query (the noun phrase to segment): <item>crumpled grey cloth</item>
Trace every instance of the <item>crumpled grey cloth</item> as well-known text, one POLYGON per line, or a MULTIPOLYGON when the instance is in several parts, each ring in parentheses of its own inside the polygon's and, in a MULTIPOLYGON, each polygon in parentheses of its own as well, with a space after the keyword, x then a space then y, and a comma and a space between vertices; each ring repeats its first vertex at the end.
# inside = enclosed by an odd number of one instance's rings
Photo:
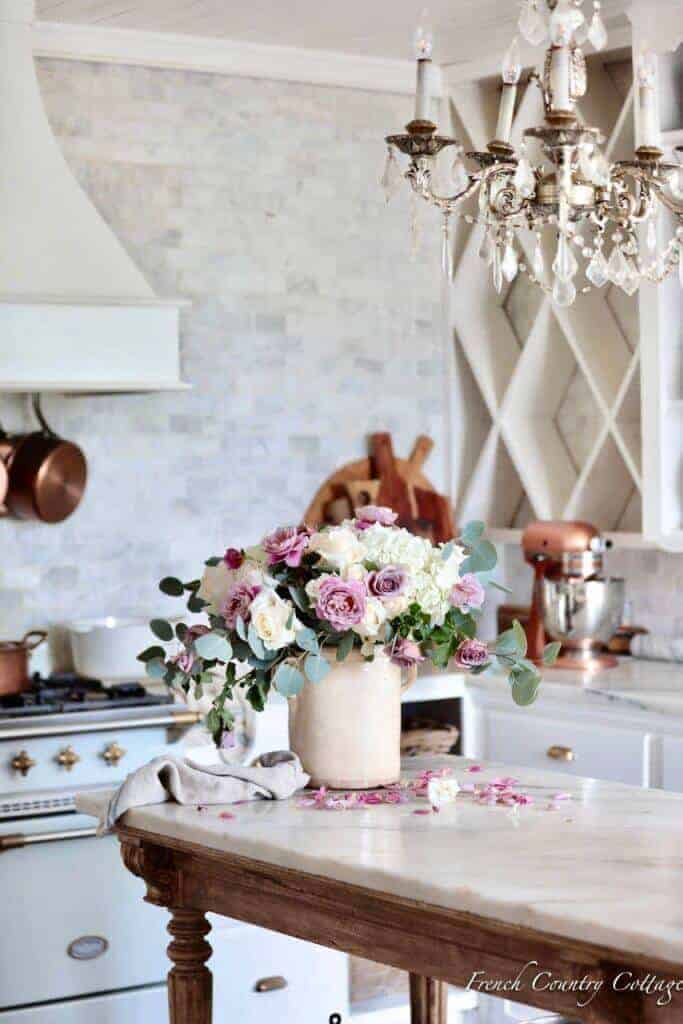
POLYGON ((276 751, 261 755, 252 766, 216 762, 209 765, 194 762, 190 756, 183 759, 160 756, 128 775, 110 801, 104 818, 98 827, 101 833, 111 830, 117 821, 126 811, 138 807, 172 801, 185 805, 226 804, 260 798, 280 800, 289 798, 298 790, 306 786, 310 778, 304 771, 297 755, 289 751, 276 751))

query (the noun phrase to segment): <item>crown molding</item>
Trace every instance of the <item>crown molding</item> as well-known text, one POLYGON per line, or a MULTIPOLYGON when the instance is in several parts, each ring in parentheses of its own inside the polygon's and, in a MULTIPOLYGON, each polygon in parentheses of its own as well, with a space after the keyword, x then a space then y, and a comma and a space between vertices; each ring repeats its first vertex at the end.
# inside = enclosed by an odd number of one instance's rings
MULTIPOLYGON (((357 56, 327 51, 268 45, 196 36, 43 21, 36 21, 34 29, 34 52, 35 56, 195 71, 365 90, 369 91, 410 95, 415 89, 415 67, 413 61, 357 56)), ((441 70, 434 66, 434 87, 436 95, 441 95, 441 70)))

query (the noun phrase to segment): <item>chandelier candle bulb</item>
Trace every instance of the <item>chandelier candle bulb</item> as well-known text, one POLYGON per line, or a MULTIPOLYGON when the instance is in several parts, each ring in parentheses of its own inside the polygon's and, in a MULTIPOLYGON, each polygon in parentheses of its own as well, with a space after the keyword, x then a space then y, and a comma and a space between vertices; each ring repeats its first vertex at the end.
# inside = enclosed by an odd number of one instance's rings
POLYGON ((505 56, 502 68, 502 79, 503 83, 496 132, 496 141, 509 143, 510 141, 518 85, 522 69, 519 48, 517 38, 515 38, 505 56))
POLYGON ((429 121, 431 112, 431 70, 433 46, 433 36, 426 9, 415 32, 414 41, 415 56, 417 61, 415 108, 414 117, 416 121, 429 121))
POLYGON ((657 59, 655 54, 651 52, 641 54, 638 70, 639 96, 640 145, 644 147, 658 148, 660 144, 660 138, 656 94, 655 90, 657 79, 657 59))
POLYGON ((550 108, 552 112, 563 111, 570 111, 572 107, 570 92, 570 66, 571 54, 569 49, 565 46, 554 46, 551 51, 550 80, 551 103, 550 108))

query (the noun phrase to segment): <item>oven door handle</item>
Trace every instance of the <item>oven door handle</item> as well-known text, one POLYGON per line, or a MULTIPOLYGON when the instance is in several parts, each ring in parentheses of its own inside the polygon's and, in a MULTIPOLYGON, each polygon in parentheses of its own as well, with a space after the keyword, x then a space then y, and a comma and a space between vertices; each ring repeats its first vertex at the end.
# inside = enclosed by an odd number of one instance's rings
POLYGON ((16 849, 31 845, 78 839, 83 839, 97 836, 97 827, 29 834, 21 833, 0 835, 0 853, 6 852, 12 849, 16 849))

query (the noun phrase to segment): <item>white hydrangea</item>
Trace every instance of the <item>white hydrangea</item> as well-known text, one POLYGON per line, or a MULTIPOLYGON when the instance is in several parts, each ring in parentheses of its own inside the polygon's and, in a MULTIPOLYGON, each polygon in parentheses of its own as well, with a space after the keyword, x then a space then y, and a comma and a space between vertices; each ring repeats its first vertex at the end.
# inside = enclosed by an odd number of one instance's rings
POLYGON ((434 549, 429 540, 414 535, 404 529, 389 528, 375 524, 358 533, 358 538, 365 552, 364 560, 373 562, 382 567, 388 565, 402 565, 413 577, 421 570, 428 566, 433 556, 434 549))

